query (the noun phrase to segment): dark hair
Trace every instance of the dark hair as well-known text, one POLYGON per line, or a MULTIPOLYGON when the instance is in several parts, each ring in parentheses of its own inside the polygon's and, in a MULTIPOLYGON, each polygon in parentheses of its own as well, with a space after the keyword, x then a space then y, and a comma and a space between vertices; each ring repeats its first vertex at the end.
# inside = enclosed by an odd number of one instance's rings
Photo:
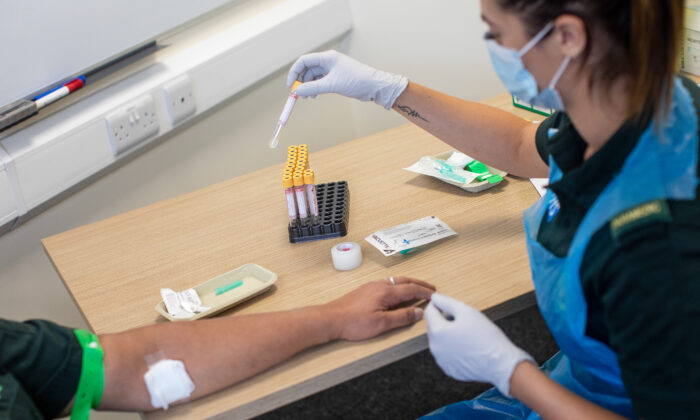
POLYGON ((591 86, 600 83, 606 89, 621 76, 627 76, 630 81, 631 94, 628 116, 641 118, 645 115, 665 116, 670 100, 682 36, 684 4, 683 0, 497 0, 503 10, 519 15, 530 34, 534 36, 544 25, 561 15, 568 14, 577 16, 584 22, 589 42, 583 54, 584 63, 592 70, 591 86), (591 43, 605 45, 595 57, 591 57, 591 43))

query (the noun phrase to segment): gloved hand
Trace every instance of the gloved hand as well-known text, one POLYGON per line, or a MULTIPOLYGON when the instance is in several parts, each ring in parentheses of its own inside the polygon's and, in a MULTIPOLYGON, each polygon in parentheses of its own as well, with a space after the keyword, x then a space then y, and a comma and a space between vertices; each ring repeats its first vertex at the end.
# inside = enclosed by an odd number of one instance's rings
POLYGON ((377 70, 338 52, 333 50, 324 52, 308 54, 300 57, 289 70, 286 86, 291 87, 296 79, 304 83, 296 89, 297 96, 306 97, 326 93, 336 93, 364 101, 373 101, 388 110, 392 107, 396 99, 404 90, 408 83, 408 79, 404 76, 392 74, 377 70))
POLYGON ((513 344, 498 327, 481 312, 455 299, 435 293, 425 311, 430 351, 443 371, 449 376, 458 380, 488 382, 494 384, 502 394, 510 397, 510 378, 517 364, 525 360, 534 362, 531 356, 513 344))

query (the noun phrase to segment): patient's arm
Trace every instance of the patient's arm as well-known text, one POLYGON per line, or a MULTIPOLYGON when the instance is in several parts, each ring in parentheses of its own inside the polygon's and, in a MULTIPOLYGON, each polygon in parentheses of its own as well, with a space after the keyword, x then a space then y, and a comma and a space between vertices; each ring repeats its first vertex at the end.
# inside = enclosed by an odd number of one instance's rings
POLYGON ((360 340, 372 337, 392 329, 412 324, 422 318, 422 310, 412 307, 391 309, 399 304, 418 299, 429 299, 434 290, 431 284, 408 278, 397 278, 397 285, 392 285, 386 280, 368 283, 340 298, 327 304, 285 311, 251 315, 226 317, 190 322, 164 323, 107 335, 99 336, 104 352, 105 378, 103 395, 99 409, 141 411, 153 410, 143 377, 148 368, 145 361, 145 356, 161 351, 170 359, 182 361, 196 387, 189 400, 209 394, 256 374, 307 348, 339 339, 360 340))

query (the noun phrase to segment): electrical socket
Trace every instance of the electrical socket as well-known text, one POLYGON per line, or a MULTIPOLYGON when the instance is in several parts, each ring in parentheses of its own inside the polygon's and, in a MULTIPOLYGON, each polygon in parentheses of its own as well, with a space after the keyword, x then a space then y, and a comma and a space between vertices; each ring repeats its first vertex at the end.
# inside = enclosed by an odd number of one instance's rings
POLYGON ((195 113, 196 109, 196 104, 194 98, 191 81, 187 74, 184 74, 163 85, 163 91, 166 105, 172 124, 175 125, 195 113))
POLYGON ((105 119, 109 136, 111 147, 114 157, 140 142, 150 137, 159 131, 159 126, 155 109, 155 104, 152 95, 144 95, 138 99, 107 115, 105 119))

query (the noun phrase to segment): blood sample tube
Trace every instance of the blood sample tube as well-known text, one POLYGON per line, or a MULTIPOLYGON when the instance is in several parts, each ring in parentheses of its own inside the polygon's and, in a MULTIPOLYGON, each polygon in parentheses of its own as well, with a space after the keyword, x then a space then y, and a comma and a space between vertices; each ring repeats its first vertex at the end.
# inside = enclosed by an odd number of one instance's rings
POLYGON ((303 173, 299 172, 295 172, 293 179, 294 190, 296 198, 296 202, 298 211, 298 215, 301 222, 303 225, 306 221, 308 216, 307 209, 306 194, 305 194, 303 173))
POLYGON ((274 133, 269 145, 270 148, 274 148, 277 147, 279 141, 278 138, 282 128, 285 126, 298 97, 295 91, 301 83, 299 81, 295 81, 290 92, 280 117, 274 133))
POLYGON ((307 169, 304 173, 304 179, 306 194, 309 206, 310 219, 312 224, 318 224, 319 218, 319 213, 315 186, 314 173, 312 170, 307 169))
POLYGON ((283 176, 283 186, 285 191, 286 203, 287 201, 288 215, 289 219, 292 226, 296 226, 297 222, 297 210, 295 198, 294 185, 293 178, 290 176, 283 176))

